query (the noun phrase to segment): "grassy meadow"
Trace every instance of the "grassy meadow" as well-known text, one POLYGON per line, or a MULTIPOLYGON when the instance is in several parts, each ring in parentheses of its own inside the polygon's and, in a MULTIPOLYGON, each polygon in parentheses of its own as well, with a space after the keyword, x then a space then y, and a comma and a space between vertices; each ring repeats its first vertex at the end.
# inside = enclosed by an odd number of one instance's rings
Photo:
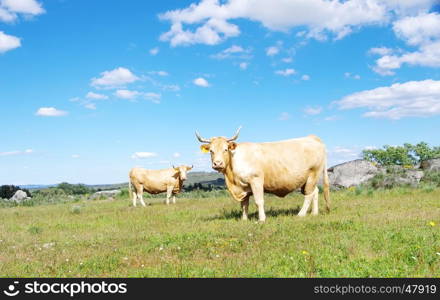
MULTIPOLYGON (((258 224, 255 203, 250 204, 250 221, 242 221, 238 203, 222 193, 209 193, 204 197, 191 197, 190 193, 178 199, 176 205, 165 206, 160 198, 148 198, 153 204, 147 207, 133 207, 126 196, 111 200, 80 200, 76 202, 33 206, 4 207, 0 209, 0 274, 4 277, 182 277, 440 277, 440 188, 397 188, 389 190, 367 191, 351 189, 331 193, 333 211, 316 216, 296 217, 304 198, 299 194, 292 194, 285 198, 266 196, 267 220, 265 224, 258 224)), ((320 207, 325 207, 320 193, 320 207)))

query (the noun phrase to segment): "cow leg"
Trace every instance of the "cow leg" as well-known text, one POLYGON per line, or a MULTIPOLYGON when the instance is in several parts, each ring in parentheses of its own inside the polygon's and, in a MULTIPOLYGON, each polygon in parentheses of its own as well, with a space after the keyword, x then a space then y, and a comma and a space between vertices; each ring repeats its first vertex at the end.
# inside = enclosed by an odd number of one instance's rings
POLYGON ((136 184, 134 185, 135 191, 134 193, 133 191, 133 206, 136 207, 137 205, 137 199, 139 199, 143 192, 143 186, 140 184, 136 184))
POLYGON ((308 211, 313 198, 314 198, 314 192, 312 193, 304 196, 304 202, 302 207, 299 213, 298 212, 298 216, 303 217, 307 214, 308 211))
POLYGON ((175 195, 173 195, 173 199, 172 200, 173 204, 176 204, 176 199, 175 195))
POLYGON ((169 205, 171 196, 172 194, 173 186, 167 186, 167 191, 166 200, 166 204, 169 205))
POLYGON ((319 190, 316 186, 315 188, 314 195, 312 202, 312 215, 316 216, 317 214, 318 216, 319 210, 318 200, 319 196, 319 190))
POLYGON ((251 196, 247 196, 241 201, 242 215, 242 220, 248 220, 248 213, 249 201, 249 197, 251 196))
POLYGON ((261 222, 265 222, 266 218, 264 207, 264 189, 262 180, 256 179, 251 182, 251 186, 252 192, 254 196, 255 202, 258 208, 259 221, 261 222))
POLYGON ((141 205, 145 207, 146 205, 143 199, 143 188, 141 188, 141 192, 139 194, 139 198, 141 205))
MULTIPOLYGON (((318 190, 316 186, 317 182, 317 178, 316 174, 312 173, 307 180, 306 184, 303 186, 303 190, 302 191, 305 196, 303 206, 298 214, 298 216, 302 217, 306 215, 309 209, 312 200, 314 200, 315 196, 318 192, 318 190)), ((318 199, 316 195, 316 202, 317 200, 318 199)))

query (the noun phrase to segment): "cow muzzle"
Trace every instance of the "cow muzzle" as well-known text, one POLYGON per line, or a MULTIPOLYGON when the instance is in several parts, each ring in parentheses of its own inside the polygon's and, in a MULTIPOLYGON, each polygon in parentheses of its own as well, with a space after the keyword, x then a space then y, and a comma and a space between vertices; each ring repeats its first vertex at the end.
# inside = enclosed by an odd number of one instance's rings
POLYGON ((223 162, 219 161, 214 161, 212 164, 212 168, 215 170, 220 171, 224 169, 225 167, 223 162))

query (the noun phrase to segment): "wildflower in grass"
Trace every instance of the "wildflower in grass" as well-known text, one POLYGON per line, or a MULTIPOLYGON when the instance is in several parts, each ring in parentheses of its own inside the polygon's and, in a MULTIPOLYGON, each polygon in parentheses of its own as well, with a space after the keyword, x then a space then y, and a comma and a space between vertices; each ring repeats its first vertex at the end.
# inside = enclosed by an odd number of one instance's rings
POLYGON ((310 255, 309 254, 309 252, 305 250, 304 249, 301 253, 306 256, 310 255))
POLYGON ((428 224, 432 227, 433 227, 437 224, 433 221, 430 221, 428 224))

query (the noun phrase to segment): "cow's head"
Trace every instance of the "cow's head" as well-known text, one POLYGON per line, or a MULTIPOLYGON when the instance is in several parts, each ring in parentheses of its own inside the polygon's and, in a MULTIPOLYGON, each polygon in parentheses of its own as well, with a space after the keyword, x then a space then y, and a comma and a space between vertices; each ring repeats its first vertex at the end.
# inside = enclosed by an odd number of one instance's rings
POLYGON ((233 137, 229 138, 223 137, 213 137, 209 139, 205 139, 200 136, 196 130, 196 135, 199 141, 203 143, 200 147, 203 153, 211 153, 212 168, 220 172, 224 172, 230 161, 230 151, 235 150, 237 144, 234 142, 238 137, 241 127, 239 127, 236 133, 233 137))
POLYGON ((193 168, 193 166, 189 166, 181 165, 182 166, 174 167, 173 165, 174 170, 176 171, 176 175, 183 181, 187 179, 187 172, 193 168))

